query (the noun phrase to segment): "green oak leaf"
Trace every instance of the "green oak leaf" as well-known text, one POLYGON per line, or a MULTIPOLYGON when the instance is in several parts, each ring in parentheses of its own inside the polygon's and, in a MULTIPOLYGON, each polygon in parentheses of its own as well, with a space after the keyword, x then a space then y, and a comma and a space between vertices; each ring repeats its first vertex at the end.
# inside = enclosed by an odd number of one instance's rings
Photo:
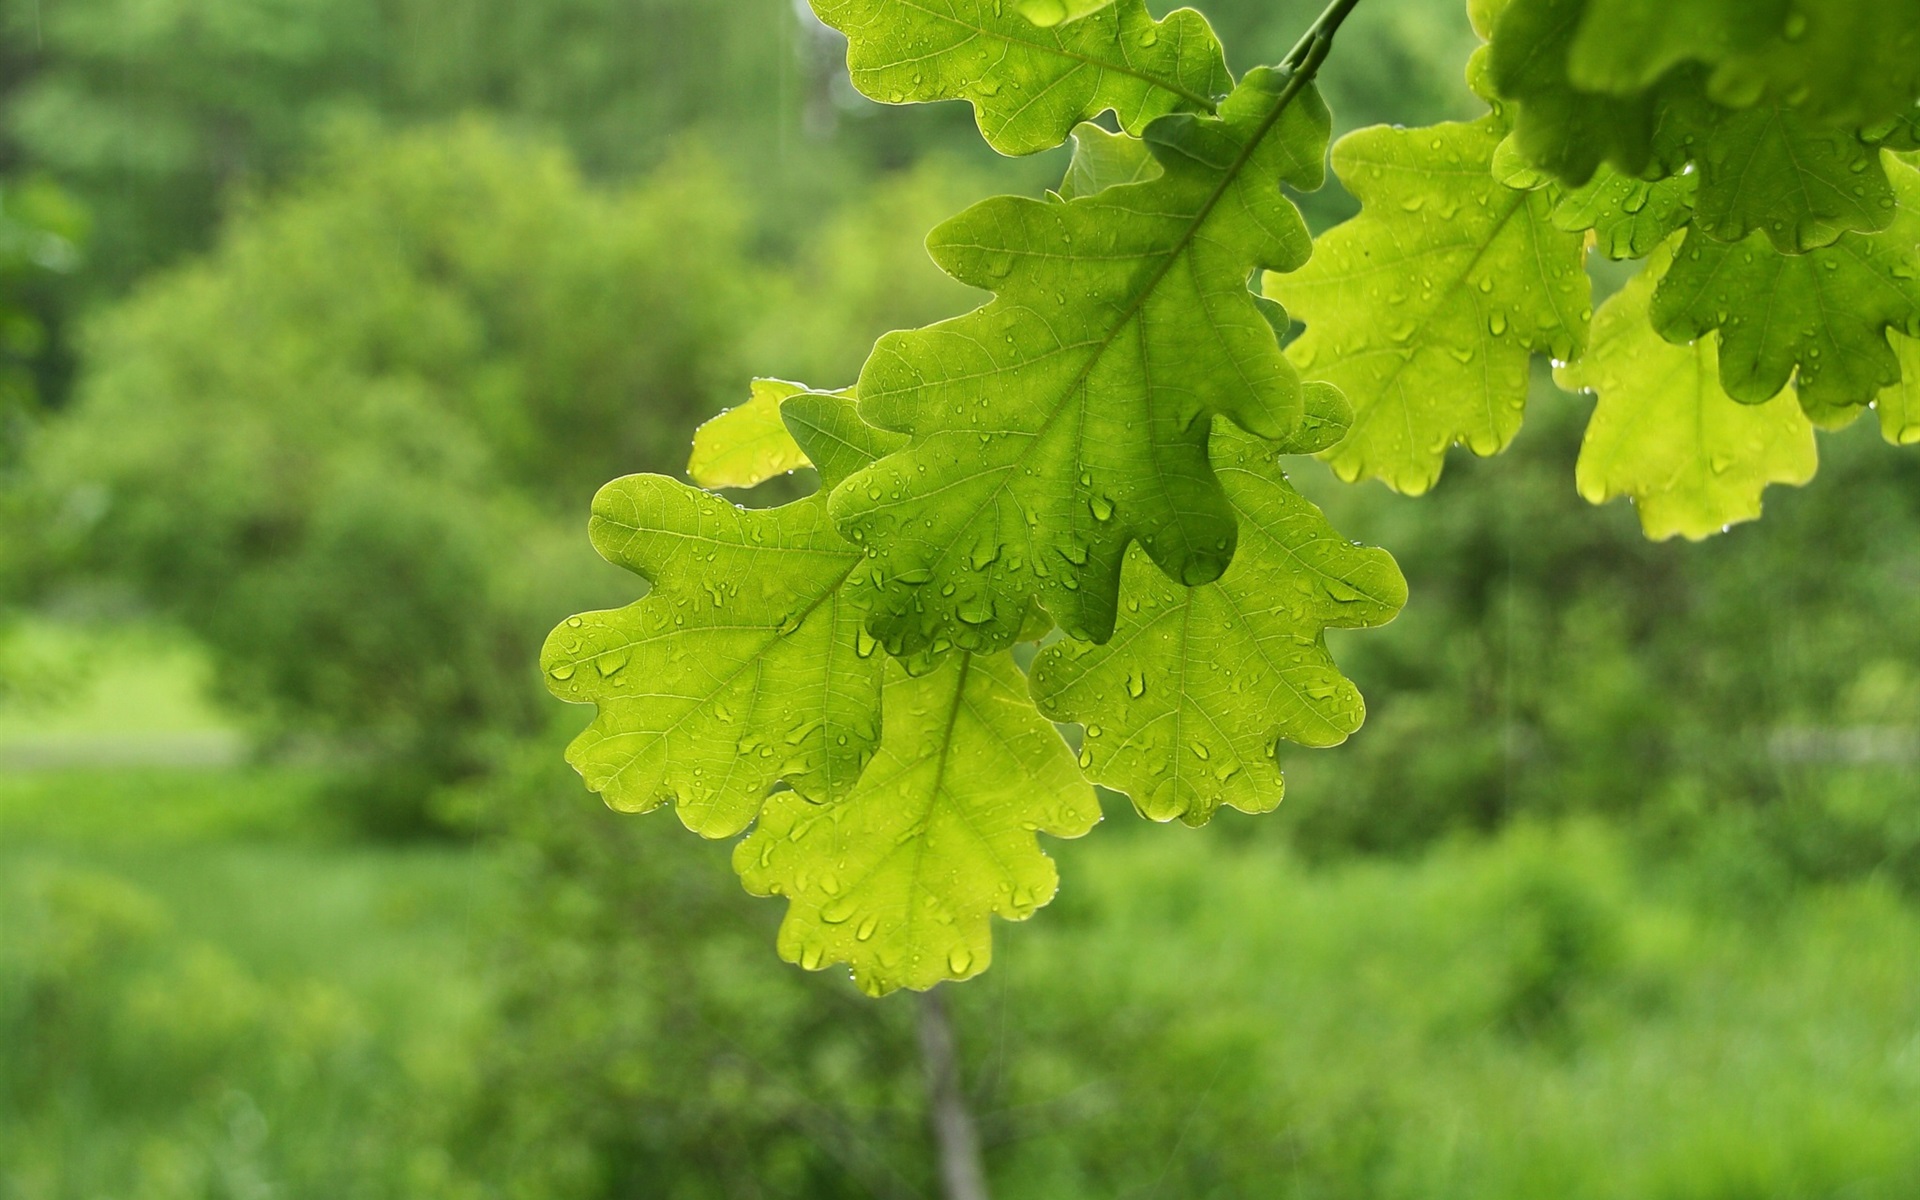
POLYGON ((1146 182, 1161 176, 1164 172, 1146 141, 1128 135, 1111 133, 1090 121, 1076 126, 1072 134, 1075 150, 1067 172, 1056 194, 1062 199, 1068 200, 1094 195, 1111 187, 1146 182))
POLYGON ((879 738, 882 656, 864 630, 850 582, 863 557, 836 532, 826 512, 826 488, 865 458, 848 450, 863 438, 889 440, 875 430, 864 434, 846 398, 809 394, 785 401, 792 431, 822 474, 822 492, 776 509, 747 510, 663 476, 636 475, 607 484, 595 498, 589 534, 602 556, 641 575, 654 586, 646 597, 622 609, 571 616, 549 635, 541 660, 550 691, 565 701, 598 705, 596 720, 568 748, 568 761, 616 810, 642 812, 672 802, 687 827, 709 838, 732 836, 752 822, 770 788, 781 779, 818 797, 843 795, 853 786, 879 738), (816 442, 816 429, 849 431, 833 445, 816 442))
POLYGON ((1865 405, 1902 378, 1899 363, 1887 341, 1887 329, 1920 329, 1920 171, 1896 160, 1887 165, 1897 203, 1892 224, 1878 233, 1845 235, 1829 246, 1798 255, 1778 254, 1761 234, 1731 246, 1692 229, 1654 295, 1650 311, 1654 326, 1670 341, 1688 342, 1719 330, 1721 384, 1734 398, 1754 404, 1770 398, 1796 376, 1801 399, 1810 411, 1865 405))
POLYGON ((1670 91, 1685 91, 1691 79, 1666 78, 1653 87, 1623 95, 1588 92, 1573 85, 1568 78, 1568 59, 1589 0, 1511 0, 1493 12, 1492 5, 1476 14, 1476 24, 1491 40, 1486 70, 1498 95, 1518 105, 1513 117, 1515 141, 1529 160, 1574 186, 1586 183, 1602 162, 1612 162, 1629 176, 1666 175, 1679 167, 1671 150, 1657 137, 1663 106, 1670 91))
POLYGON ((1324 629, 1373 627, 1389 621, 1407 601, 1406 581, 1387 552, 1359 547, 1334 532, 1319 510, 1293 490, 1278 462, 1280 452, 1313 452, 1339 436, 1339 420, 1323 425, 1326 436, 1278 448, 1217 420, 1212 445, 1214 466, 1241 525, 1240 548, 1226 573, 1212 584, 1187 589, 1164 576, 1136 550, 1130 553, 1122 579, 1122 613, 1113 639, 1104 646, 1065 640, 1045 648, 1035 662, 1031 680, 1035 700, 1049 717, 1086 724, 1080 763, 1092 780, 1130 795, 1140 813, 1153 820, 1204 824, 1222 804, 1249 813, 1269 812, 1282 800, 1284 781, 1275 746, 1283 739, 1312 747, 1336 746, 1361 725, 1365 711, 1359 692, 1334 664, 1324 639, 1324 629))
POLYGON ((1712 65, 1706 88, 1714 99, 1737 108, 1764 99, 1782 99, 1835 124, 1866 124, 1897 114, 1920 94, 1920 0, 1589 0, 1569 50, 1567 73, 1571 83, 1588 91, 1627 94, 1644 90, 1677 65, 1693 60, 1712 65))
POLYGON ((1265 290, 1307 327, 1288 352, 1300 369, 1340 387, 1354 407, 1353 428, 1328 455, 1336 472, 1349 481, 1374 476, 1406 494, 1422 494, 1438 480, 1449 445, 1462 443, 1483 456, 1503 449, 1522 423, 1532 352, 1571 360, 1585 344, 1590 300, 1582 237, 1554 226, 1548 192, 1510 188, 1493 177, 1491 162, 1504 133, 1496 116, 1416 130, 1374 126, 1346 136, 1333 148, 1334 171, 1361 203, 1360 215, 1320 236, 1311 262, 1292 275, 1268 275, 1265 290))
MULTIPOLYGON (((1702 11, 1683 0, 1668 7, 1674 46, 1690 47, 1630 87, 1612 91, 1583 81, 1574 59, 1583 29, 1608 27, 1600 12, 1610 0, 1511 0, 1493 19, 1488 71, 1498 95, 1515 104, 1515 139, 1526 158, 1571 185, 1584 185, 1602 163, 1611 162, 1626 176, 1654 179, 1677 173, 1688 160, 1700 165, 1695 223, 1723 241, 1734 241, 1763 228, 1783 252, 1797 252, 1829 243, 1844 232, 1882 229, 1891 215, 1891 196, 1878 156, 1857 128, 1800 105, 1805 96, 1791 91, 1774 96, 1766 87, 1732 94, 1695 57, 1729 52, 1691 23, 1702 11)), ((1889 120, 1912 110, 1912 95, 1884 114, 1889 120)), ((1754 14, 1736 18, 1753 28, 1754 14)))
POLYGON ((1160 567, 1191 584, 1216 579, 1233 556, 1235 520, 1206 459, 1210 417, 1218 412, 1262 436, 1286 436, 1301 419, 1300 383, 1247 281, 1258 268, 1291 270, 1311 253, 1306 227, 1280 186, 1318 187, 1330 117, 1314 90, 1279 72, 1257 69, 1222 106, 1220 118, 1174 116, 1156 123, 1147 134, 1163 175, 1070 200, 990 199, 935 230, 928 242, 936 261, 955 278, 996 292, 989 305, 949 322, 881 338, 859 379, 860 412, 869 422, 911 435, 909 445, 836 488, 830 506, 844 533, 872 552, 873 630, 896 655, 951 645, 984 651, 1011 644, 1034 598, 1074 637, 1102 641, 1111 633, 1125 547, 1137 539, 1160 567))
POLYGON ((1111 6, 1116 0, 1017 0, 1021 12, 1034 24, 1047 28, 1081 18, 1111 6))
POLYGON ((1142 0, 1121 0, 1070 23, 1042 29, 1005 0, 811 0, 819 19, 849 37, 848 70, 855 88, 872 99, 893 104, 963 99, 972 103, 981 133, 993 148, 1011 156, 1057 147, 1076 124, 1111 108, 1127 131, 1138 133, 1157 117, 1180 111, 1212 112, 1217 98, 1233 86, 1220 46, 1203 16, 1185 9, 1156 22, 1142 0))
POLYGON ((1920 443, 1920 341, 1896 334, 1892 336, 1893 348, 1901 369, 1901 381, 1882 391, 1875 401, 1883 437, 1891 444, 1904 446, 1920 443))
POLYGON ((1551 219, 1555 227, 1572 232, 1593 230, 1596 248, 1609 258, 1619 260, 1644 258, 1691 220, 1698 176, 1692 173, 1674 175, 1658 181, 1640 180, 1603 165, 1584 186, 1556 191, 1551 219))
POLYGON ((1022 920, 1051 899, 1058 882, 1054 864, 1038 847, 1036 833, 1068 838, 1083 835, 1101 818, 1098 801, 1057 731, 1034 709, 1023 676, 1009 655, 979 656, 963 653, 948 656, 928 674, 912 677, 896 661, 886 668, 885 733, 877 753, 851 794, 830 803, 814 803, 800 790, 770 797, 755 828, 735 849, 734 864, 750 892, 786 897, 790 903, 777 940, 781 956, 808 969, 849 962, 858 985, 875 996, 902 986, 922 990, 984 971, 991 958, 991 916, 1022 920))
POLYGON ((1756 229, 1763 230, 1781 253, 1797 253, 1827 245, 1846 232, 1872 232, 1886 227, 1892 216, 1895 201, 1879 152, 1854 133, 1813 121, 1785 105, 1772 103, 1731 111, 1704 104, 1689 106, 1696 114, 1688 138, 1700 171, 1693 224, 1723 243, 1739 241, 1756 229))
POLYGON ((1561 387, 1591 391, 1598 397, 1576 467, 1576 483, 1583 497, 1596 505, 1621 495, 1632 497, 1647 536, 1660 541, 1678 534, 1695 541, 1761 515, 1763 490, 1772 483, 1803 485, 1818 468, 1813 426, 1791 396, 1782 394, 1763 404, 1743 404, 1726 395, 1719 383, 1713 335, 1681 347, 1663 340, 1648 323, 1648 305, 1672 254, 1664 249, 1596 314, 1589 351, 1580 361, 1555 370, 1561 387))
POLYGON ((705 488, 748 488, 809 464, 781 419, 780 406, 784 400, 809 390, 804 385, 771 379, 754 379, 748 402, 710 418, 696 430, 687 470, 691 480, 705 488))

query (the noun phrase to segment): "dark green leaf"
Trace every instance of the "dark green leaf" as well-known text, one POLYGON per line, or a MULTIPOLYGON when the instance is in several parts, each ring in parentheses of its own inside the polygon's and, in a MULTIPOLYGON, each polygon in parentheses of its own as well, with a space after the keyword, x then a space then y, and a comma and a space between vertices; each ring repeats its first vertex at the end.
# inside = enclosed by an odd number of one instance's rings
POLYGON ((1279 185, 1319 185, 1329 114, 1309 87, 1282 109, 1287 77, 1256 70, 1223 106, 1221 118, 1169 117, 1149 131, 1163 176, 1069 201, 1000 197, 978 205, 933 232, 929 248, 950 275, 996 292, 994 302, 961 318, 881 339, 858 384, 862 415, 878 426, 911 434, 910 443, 836 489, 831 506, 844 531, 872 553, 876 632, 896 654, 953 644, 982 651, 1012 643, 1034 597, 1073 636, 1103 641, 1112 631, 1121 564, 1128 543, 1137 539, 1163 569, 1192 584, 1216 579, 1233 555, 1234 519, 1205 456, 1211 416, 1220 412, 1261 436, 1284 437, 1301 419, 1300 384, 1247 284, 1255 270, 1297 268, 1310 251, 1306 228, 1279 185))

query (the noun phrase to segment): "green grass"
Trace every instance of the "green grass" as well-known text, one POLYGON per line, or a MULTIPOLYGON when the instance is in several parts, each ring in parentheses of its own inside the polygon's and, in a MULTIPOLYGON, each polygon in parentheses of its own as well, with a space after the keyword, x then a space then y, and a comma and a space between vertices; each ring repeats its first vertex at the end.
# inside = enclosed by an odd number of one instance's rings
POLYGON ((84 765, 157 763, 224 764, 238 760, 246 746, 232 717, 222 713, 208 696, 209 670, 203 655, 177 633, 148 625, 100 626, 38 618, 19 621, 0 629, 0 770, 84 765))
MULTIPOLYGON (((1118 828, 1121 813, 1084 841, 1058 844, 1063 896, 1028 925, 998 927, 994 970, 953 998, 1000 1200, 1280 1197, 1369 1200, 1893 1200, 1920 1178, 1920 911, 1886 882, 1752 887, 1759 852, 1730 825, 1690 857, 1651 867, 1604 825, 1522 828, 1412 861, 1304 866, 1269 825, 1199 831, 1118 828)), ((26 1048, 0 1058, 0 1199, 487 1196, 456 1130, 512 1024, 494 1010, 486 956, 514 921, 503 855, 474 845, 379 845, 343 837, 320 768, 264 765, 226 768, 103 767, 0 773, 0 1046, 26 1048)), ((10 716, 9 736, 116 737, 103 713, 139 694, 148 731, 223 727, 197 687, 193 656, 161 649, 119 675, 103 670, 93 699, 10 716)), ((545 1033, 568 1060, 616 1073, 676 1051, 640 1044, 606 1067, 594 1023, 545 1033)), ((633 932, 667 952, 697 957, 712 949, 656 925, 633 932)), ((562 957, 620 956, 621 944, 555 945, 562 957)), ((633 999, 617 994, 588 999, 611 1015, 633 999)), ((782 973, 769 943, 754 969, 782 973)), ((484 1087, 553 1087, 509 1076, 484 1087)), ((809 1044, 770 1036, 803 1062, 809 1044)), ((666 1114, 614 1113, 613 1127, 666 1114)))
POLYGON ((1805 889, 1779 910, 1743 916, 1694 904, 1695 882, 1643 871, 1604 828, 1579 825, 1554 831, 1519 829, 1490 844, 1452 847, 1415 864, 1358 863, 1312 872, 1270 844, 1227 848, 1181 833, 1067 847, 1064 901, 1010 939, 974 1010, 973 1039, 992 1039, 995 1100, 1017 1116, 998 1125, 1001 1197, 1296 1196, 1500 1200, 1730 1200, 1908 1196, 1920 1172, 1920 914, 1880 883, 1805 889))

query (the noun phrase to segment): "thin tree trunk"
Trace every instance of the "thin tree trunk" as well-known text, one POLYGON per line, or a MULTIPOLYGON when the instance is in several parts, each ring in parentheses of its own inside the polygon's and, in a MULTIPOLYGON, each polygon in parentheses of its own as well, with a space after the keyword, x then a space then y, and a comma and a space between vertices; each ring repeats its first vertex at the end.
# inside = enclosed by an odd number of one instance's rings
POLYGON ((962 1087, 953 1027, 941 993, 933 989, 921 995, 919 1033, 932 1124, 945 1200, 990 1200, 978 1136, 962 1087))

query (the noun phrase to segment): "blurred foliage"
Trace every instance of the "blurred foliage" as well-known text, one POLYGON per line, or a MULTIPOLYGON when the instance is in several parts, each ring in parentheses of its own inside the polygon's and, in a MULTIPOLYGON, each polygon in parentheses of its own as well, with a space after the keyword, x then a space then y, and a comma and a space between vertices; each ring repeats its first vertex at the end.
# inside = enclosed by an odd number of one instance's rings
POLYGON ((63 391, 65 359, 55 341, 63 331, 59 329, 56 300, 63 280, 80 267, 89 224, 86 215, 66 192, 44 175, 33 174, 0 184, 0 473, 15 469, 29 419, 37 413, 43 397, 63 391))
POLYGON ((1396 550, 1415 600, 1381 636, 1339 647, 1373 709, 1363 733, 1333 755, 1296 755, 1291 821, 1310 852, 1413 851, 1451 833, 1493 829, 1517 817, 1594 813, 1629 819, 1656 845, 1682 851, 1714 830, 1745 829, 1755 851, 1793 873, 1821 879, 1884 873, 1920 889, 1920 794, 1912 767, 1920 751, 1920 628, 1889 616, 1907 610, 1920 576, 1920 464, 1879 443, 1866 423, 1823 439, 1822 475, 1811 487, 1770 496, 1766 518, 1699 544, 1646 542, 1627 507, 1590 508, 1569 483, 1588 400, 1569 398, 1541 385, 1534 400, 1536 425, 1497 461, 1460 455, 1444 485, 1420 501, 1328 485, 1317 470, 1299 473, 1346 531, 1396 550))
POLYGON ((477 1101, 468 1116, 459 1156, 508 1198, 671 1196, 690 1200, 760 1194, 802 1197, 911 1197, 934 1193, 910 1005, 875 1003, 838 980, 792 970, 770 953, 779 909, 746 896, 726 864, 726 847, 692 840, 673 820, 632 819, 580 801, 554 737, 526 746, 492 784, 466 795, 469 815, 509 835, 516 890, 513 925, 491 953, 498 979, 500 1024, 482 1054, 477 1101))
MULTIPOLYGON (((361 1197, 918 1196, 933 1191, 909 997, 874 1004, 769 952, 779 906, 744 896, 723 860, 665 818, 609 815, 566 773, 531 663, 544 630, 574 608, 630 601, 638 584, 595 563, 581 530, 593 488, 631 470, 678 471, 692 427, 766 373, 834 387, 851 381, 874 337, 975 302, 926 260, 925 230, 996 185, 1034 192, 1062 162, 992 162, 960 107, 901 111, 861 102, 839 77, 839 44, 776 0, 0 0, 0 469, 30 484, 0 497, 0 598, 159 613, 207 645, 222 698, 291 748, 317 732, 332 749, 317 768, 8 777, 0 811, 0 1198, 361 1197), (512 865, 503 930, 489 881, 439 881, 432 903, 367 882, 376 870, 427 881, 435 867, 335 836, 342 795, 363 831, 414 831, 455 811, 512 865), (420 996, 350 987, 368 946, 418 993, 492 988, 488 1018, 424 1046, 389 1019, 420 996), (399 925, 479 944, 466 972, 392 937, 399 925)), ((1696 1199, 1903 1196, 1915 1175, 1920 876, 1920 624, 1907 619, 1920 578, 1920 470, 1858 429, 1824 438, 1823 479, 1708 546, 1648 545, 1625 508, 1589 509, 1570 486, 1584 404, 1543 387, 1535 421, 1501 460, 1461 460, 1423 501, 1335 485, 1310 462, 1295 477, 1348 533, 1397 552, 1414 598, 1394 627, 1337 647, 1373 710, 1352 744, 1293 756, 1282 812, 1189 834, 1121 814, 1060 854, 1065 889, 1043 922, 1008 930, 993 974, 953 998, 1001 1195, 1696 1199)), ((1459 3, 1368 0, 1324 81, 1341 126, 1459 116, 1469 35, 1459 3)), ((1208 0, 1237 69, 1284 54, 1319 0, 1208 0)), ((38 695, 81 687, 84 651, 12 655, 38 695)), ((1330 191, 1303 202, 1316 224, 1349 211, 1330 191)))
POLYGON ((297 188, 242 213, 210 258, 155 277, 91 327, 85 375, 70 413, 48 427, 33 460, 39 576, 117 581, 206 641, 224 697, 271 728, 341 737, 373 767, 357 792, 375 826, 419 826, 432 785, 476 770, 485 738, 532 727, 540 702, 533 664, 542 630, 569 611, 630 600, 639 584, 598 562, 578 530, 594 490, 607 479, 640 470, 678 472, 694 425, 745 391, 748 347, 775 371, 850 377, 870 339, 891 319, 930 319, 967 302, 928 262, 904 270, 910 244, 967 185, 965 172, 935 162, 877 186, 786 265, 753 255, 733 181, 714 159, 688 150, 635 186, 611 191, 586 185, 560 150, 471 121, 395 137, 344 135, 297 188))
POLYGON ((119 1194, 151 1200, 291 1194, 410 1197, 435 1192, 448 1171, 428 1126, 432 1114, 406 1104, 406 1072, 362 1011, 337 988, 316 979, 286 986, 261 977, 219 946, 183 933, 159 898, 115 875, 32 859, 11 861, 0 879, 0 1038, 10 1049, 0 1060, 0 1195, 45 1200, 119 1194))
MULTIPOLYGON (((1374 860, 1312 868, 1295 857, 1272 819, 1226 818, 1241 839, 1122 825, 1048 848, 1061 859, 1065 890, 1041 922, 1003 927, 995 971, 952 996, 997 1195, 1018 1199, 1148 1195, 1412 1198, 1632 1198, 1899 1196, 1919 1162, 1911 1031, 1920 981, 1920 919, 1882 882, 1804 886, 1735 915, 1711 899, 1725 883, 1712 848, 1649 869, 1630 841, 1596 823, 1518 824, 1492 840, 1450 843, 1413 865, 1374 860)), ((622 818, 555 800, 552 760, 535 757, 483 801, 509 823, 519 865, 514 933, 496 955, 505 993, 459 1157, 511 1195, 596 1198, 749 1193, 829 1197, 928 1195, 909 997, 862 1002, 839 974, 799 975, 763 952, 778 909, 734 892, 718 853, 660 820, 622 818)))

